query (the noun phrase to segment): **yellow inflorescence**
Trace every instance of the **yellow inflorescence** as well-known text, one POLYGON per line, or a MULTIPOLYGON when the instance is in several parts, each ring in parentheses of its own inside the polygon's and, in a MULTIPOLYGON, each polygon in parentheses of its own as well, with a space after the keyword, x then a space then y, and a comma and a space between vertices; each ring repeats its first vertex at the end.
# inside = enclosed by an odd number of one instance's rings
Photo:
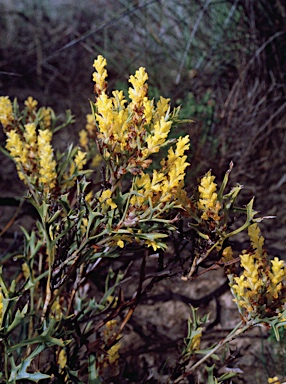
POLYGON ((13 122, 13 111, 12 104, 8 96, 1 96, 0 99, 0 122, 3 126, 5 128, 11 123, 13 122))
POLYGON ((93 143, 96 137, 100 154, 110 165, 113 168, 112 177, 118 179, 127 172, 129 172, 134 175, 142 175, 143 171, 151 165, 152 161, 149 157, 153 154, 159 152, 161 146, 166 143, 172 124, 170 117, 170 100, 161 97, 156 106, 153 100, 149 100, 147 95, 148 87, 147 81, 148 75, 143 67, 139 68, 134 75, 130 76, 129 81, 132 84, 128 91, 130 102, 126 100, 122 91, 115 91, 109 96, 106 91, 107 86, 106 81, 107 73, 105 67, 107 62, 101 55, 93 62, 96 71, 93 75, 97 97, 94 106, 94 114, 87 116, 87 122, 86 129, 80 132, 80 142, 82 147, 86 149, 93 143))
POLYGON ((51 143, 52 133, 49 129, 36 131, 36 127, 35 122, 24 124, 24 131, 21 136, 15 129, 7 132, 7 136, 6 147, 15 161, 19 176, 25 183, 29 177, 33 183, 38 183, 42 186, 44 190, 49 191, 55 187, 57 174, 55 170, 56 166, 56 163, 54 159, 53 150, 51 143))
POLYGON ((57 360, 59 367, 59 372, 62 372, 64 369, 67 363, 67 354, 65 350, 66 349, 61 349, 61 350, 58 356, 58 362, 57 360))
POLYGON ((276 315, 283 307, 285 300, 285 290, 284 283, 286 275, 284 260, 279 260, 276 256, 269 264, 266 253, 263 248, 264 239, 261 235, 258 225, 255 223, 250 226, 248 231, 251 241, 253 249, 253 253, 245 253, 241 255, 241 266, 244 272, 238 277, 234 277, 231 283, 231 288, 238 306, 245 313, 246 317, 253 318, 257 316, 264 317, 268 317, 276 315))
POLYGON ((201 179, 201 183, 198 189, 200 194, 200 198, 198 203, 198 207, 202 212, 202 216, 201 214, 202 219, 206 220, 210 218, 210 217, 214 220, 220 220, 219 211, 221 206, 217 198, 218 197, 216 191, 217 184, 214 181, 215 177, 211 175, 211 170, 201 179))
POLYGON ((38 137, 38 145, 39 169, 39 182, 43 185, 46 190, 50 190, 54 188, 56 184, 57 173, 55 172, 56 164, 53 154, 53 149, 51 143, 52 136, 52 132, 48 130, 40 130, 38 137))
POLYGON ((94 67, 96 71, 93 74, 93 81, 95 82, 96 86, 96 91, 98 94, 104 91, 106 87, 106 82, 107 72, 105 68, 106 64, 106 59, 104 59, 100 54, 96 60, 94 60, 93 68, 94 67))
POLYGON ((162 168, 159 172, 154 170, 151 178, 149 174, 143 173, 136 181, 135 186, 139 193, 139 195, 133 196, 131 199, 131 204, 138 207, 146 205, 151 198, 153 205, 155 205, 170 202, 172 201, 179 205, 184 203, 184 194, 180 193, 183 188, 186 167, 190 164, 186 161, 187 157, 183 152, 189 149, 189 137, 185 136, 184 138, 180 137, 178 140, 175 152, 172 147, 169 150, 167 159, 163 159, 161 162, 162 168))

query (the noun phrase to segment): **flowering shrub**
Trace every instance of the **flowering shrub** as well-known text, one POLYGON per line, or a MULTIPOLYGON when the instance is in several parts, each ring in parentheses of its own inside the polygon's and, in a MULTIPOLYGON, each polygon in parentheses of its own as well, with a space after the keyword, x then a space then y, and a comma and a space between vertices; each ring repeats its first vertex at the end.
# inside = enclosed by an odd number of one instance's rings
MULTIPOLYGON (((83 383, 112 382, 112 378, 120 377, 120 341, 127 323, 143 295, 164 278, 176 275, 187 281, 196 278, 203 269, 225 268, 242 320, 224 340, 206 350, 201 349, 201 340, 208 317, 199 318, 194 308, 189 323, 189 331, 182 354, 170 375, 169 382, 179 382, 190 375, 205 361, 213 358, 220 347, 255 325, 269 324, 279 337, 277 329, 286 323, 284 310, 285 294, 285 263, 277 258, 269 262, 263 247, 263 240, 257 224, 261 219, 256 218, 252 200, 244 209, 234 205, 242 186, 238 185, 226 192, 231 165, 219 189, 210 170, 201 180, 196 194, 189 197, 184 184, 188 165, 187 152, 191 146, 189 136, 183 136, 175 140, 169 139, 170 130, 179 122, 179 108, 171 109, 170 100, 161 97, 157 103, 148 98, 148 75, 143 67, 130 77, 129 101, 120 90, 108 93, 106 62, 100 55, 94 62, 95 102, 91 103, 92 113, 88 115, 86 127, 79 134, 79 145, 71 145, 63 152, 53 150, 52 135, 74 121, 68 112, 65 123, 60 126, 52 108, 38 108, 38 102, 30 97, 26 100, 24 109, 20 110, 16 100, 12 103, 8 97, 0 97, 0 121, 7 136, 6 147, 2 149, 15 163, 19 177, 27 187, 27 199, 37 210, 36 226, 29 232, 22 227, 25 239, 23 247, 6 261, 0 274, 1 383, 15 383, 24 380, 50 382, 83 383), (120 261, 128 253, 130 260, 141 260, 137 289, 129 299, 125 299, 123 288, 129 273, 128 265, 122 263, 120 270, 114 266, 114 260, 120 261), (244 251, 240 258, 242 273, 238 276, 234 267, 237 261, 227 243, 228 239, 248 228, 253 250, 244 251), (178 246, 173 256, 169 247, 178 234, 187 241, 192 251, 184 259, 178 246), (146 275, 147 256, 154 253, 158 260, 158 268, 151 277, 146 275), (18 270, 16 278, 8 272, 11 264, 18 270), (244 223, 235 227, 236 218, 243 215, 244 223), (105 288, 99 289, 96 283, 103 279, 105 288), (100 183, 93 182, 101 173, 100 183)), ((220 383, 232 376, 228 374, 217 379, 220 383)), ((214 380, 213 371, 208 368, 208 376, 214 380)))

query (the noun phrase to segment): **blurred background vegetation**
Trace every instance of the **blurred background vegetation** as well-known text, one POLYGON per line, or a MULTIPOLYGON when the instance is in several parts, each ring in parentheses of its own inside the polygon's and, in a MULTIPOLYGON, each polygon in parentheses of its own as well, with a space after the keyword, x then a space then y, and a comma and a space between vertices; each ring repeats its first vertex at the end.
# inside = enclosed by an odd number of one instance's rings
POLYGON ((192 141, 190 156, 192 164, 189 173, 190 184, 210 168, 221 178, 232 159, 235 165, 233 179, 245 185, 245 194, 261 196, 259 209, 268 214, 277 214, 279 226, 285 224, 286 218, 281 213, 281 206, 285 207, 286 167, 285 161, 286 145, 285 115, 286 105, 286 62, 285 53, 286 7, 282 0, 100 0, 0 0, 0 93, 22 101, 31 95, 38 100, 40 105, 48 105, 64 115, 65 109, 71 109, 77 118, 74 128, 63 141, 71 139, 77 140, 77 133, 85 123, 85 115, 90 112, 88 100, 93 98, 93 88, 91 77, 93 60, 100 53, 108 60, 109 88, 120 87, 127 90, 129 75, 141 66, 145 66, 149 75, 150 94, 156 98, 160 94, 171 99, 174 105, 182 105, 182 117, 193 119, 194 123, 179 126, 175 134, 189 133, 192 141))

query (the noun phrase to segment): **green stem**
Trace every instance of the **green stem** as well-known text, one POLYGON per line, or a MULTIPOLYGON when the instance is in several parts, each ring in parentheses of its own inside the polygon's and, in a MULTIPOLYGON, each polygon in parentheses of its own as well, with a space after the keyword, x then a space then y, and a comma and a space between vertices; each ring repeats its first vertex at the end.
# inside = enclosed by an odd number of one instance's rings
POLYGON ((248 322, 245 326, 241 328, 243 321, 240 321, 236 327, 232 330, 226 338, 222 340, 204 356, 196 363, 188 369, 178 378, 174 381, 174 383, 178 383, 189 375, 197 368, 216 352, 218 350, 227 343, 229 342, 238 336, 242 334, 250 328, 256 323, 253 321, 248 322))

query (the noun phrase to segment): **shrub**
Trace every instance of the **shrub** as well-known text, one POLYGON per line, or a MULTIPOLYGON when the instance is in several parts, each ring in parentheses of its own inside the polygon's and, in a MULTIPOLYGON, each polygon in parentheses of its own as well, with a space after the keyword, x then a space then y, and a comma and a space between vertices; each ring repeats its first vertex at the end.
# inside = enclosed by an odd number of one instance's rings
MULTIPOLYGON (((22 228, 24 239, 22 247, 8 257, 0 274, 1 364, 1 380, 5 383, 16 383, 25 380, 51 382, 86 383, 114 382, 124 375, 120 358, 120 345, 125 327, 143 297, 161 280, 174 276, 191 281, 201 274, 213 269, 224 268, 229 278, 229 284, 242 319, 228 336, 215 345, 201 347, 201 338, 209 316, 199 317, 196 309, 192 309, 184 350, 169 372, 168 382, 178 383, 189 377, 195 377, 203 363, 218 360, 217 352, 230 341, 252 327, 266 325, 272 327, 278 339, 278 329, 286 324, 284 309, 285 293, 285 263, 277 258, 270 262, 263 247, 263 240, 258 225, 262 218, 256 218, 252 199, 246 207, 237 207, 236 200, 241 188, 239 184, 227 191, 228 179, 233 166, 232 162, 219 189, 210 170, 202 177, 194 197, 188 195, 183 184, 188 164, 189 135, 169 140, 169 132, 179 121, 179 108, 171 109, 169 99, 161 97, 157 103, 148 97, 148 75, 142 67, 129 77, 129 101, 121 91, 107 92, 106 61, 101 55, 94 62, 95 102, 91 102, 92 113, 87 118, 86 128, 80 132, 79 146, 70 145, 64 152, 53 150, 52 134, 72 124, 73 118, 68 111, 65 124, 60 124, 51 108, 38 108, 37 101, 29 97, 21 111, 16 100, 12 103, 8 97, 0 97, 0 120, 7 136, 6 149, 1 148, 15 163, 18 175, 27 188, 26 199, 36 208, 37 218, 32 231, 22 228), (241 257, 234 257, 228 240, 248 228, 252 248, 242 252, 241 257), (132 278, 138 284, 128 299, 124 292, 125 282, 132 278), (140 263, 136 272, 129 267, 131 262, 140 263), (242 272, 237 272, 234 264, 240 260, 242 272), (163 147, 169 148, 166 157, 161 155, 163 147), (182 252, 187 242, 189 251, 187 255, 182 252), (155 257, 157 265, 151 262, 155 257)), ((215 367, 205 369, 209 382, 222 382, 234 376, 233 372, 215 378, 215 367)))

